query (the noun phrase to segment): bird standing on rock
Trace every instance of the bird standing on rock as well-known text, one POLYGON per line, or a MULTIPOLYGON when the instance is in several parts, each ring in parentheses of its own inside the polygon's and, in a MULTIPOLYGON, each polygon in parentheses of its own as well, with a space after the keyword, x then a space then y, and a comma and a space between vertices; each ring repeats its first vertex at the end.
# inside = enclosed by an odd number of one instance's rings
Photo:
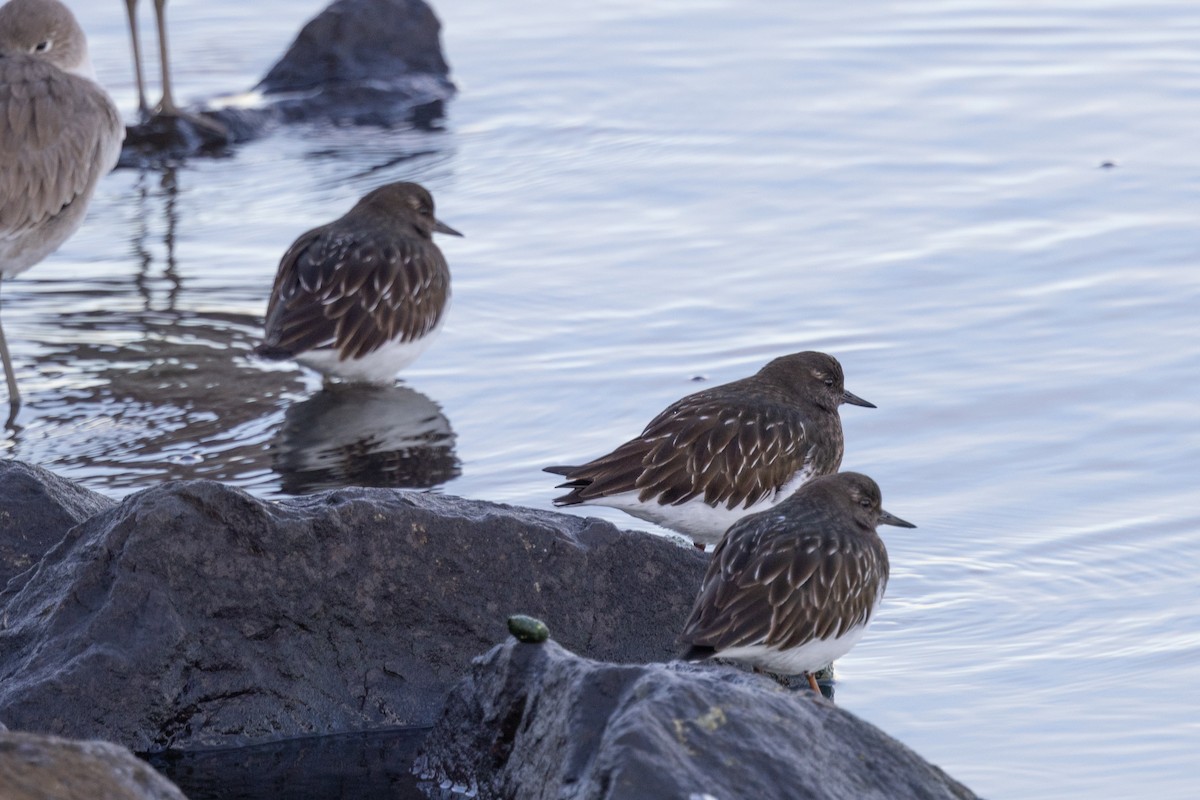
POLYGON ((883 596, 889 576, 887 549, 875 529, 882 524, 911 528, 916 527, 882 509, 879 486, 866 475, 848 472, 814 478, 776 508, 746 517, 732 527, 714 551, 692 611, 679 640, 690 647, 681 657, 689 661, 714 657, 747 663, 763 670, 789 675, 805 674, 814 691, 820 692, 812 673, 846 654, 860 639, 883 596))
POLYGON ((170 153, 173 148, 184 154, 196 149, 220 147, 231 143, 232 136, 225 126, 211 117, 185 111, 176 104, 171 75, 166 17, 166 0, 153 0, 155 11, 161 81, 161 99, 152 109, 147 100, 137 19, 138 0, 125 0, 139 104, 139 124, 131 129, 130 139, 136 149, 144 147, 147 140, 153 141, 170 153))
POLYGON ((808 351, 775 358, 752 376, 698 392, 677 401, 654 418, 639 435, 612 452, 580 466, 548 466, 545 471, 569 478, 560 487, 572 490, 553 501, 558 506, 593 504, 610 506, 691 537, 698 547, 719 541, 729 527, 744 516, 778 504, 809 479, 837 471, 845 449, 838 407, 845 402, 874 409, 872 404, 845 390, 841 363, 826 353, 808 351))
POLYGON ((431 193, 416 183, 400 182, 385 185, 365 195, 344 217, 301 235, 281 259, 266 315, 264 340, 255 353, 270 359, 293 358, 327 377, 355 382, 388 383, 427 348, 443 324, 450 294, 450 274, 445 258, 432 239, 433 232, 463 235, 435 218, 431 193))
MULTIPOLYGON (((59 248, 80 227, 99 179, 116 165, 125 130, 114 102, 96 82, 84 33, 70 10, 58 0, 13 0, 0 7, 0 278, 9 278, 31 267, 59 248)), ((7 344, 0 327, 0 351, 6 375, 11 410, 9 424, 15 419, 21 401, 7 344)))

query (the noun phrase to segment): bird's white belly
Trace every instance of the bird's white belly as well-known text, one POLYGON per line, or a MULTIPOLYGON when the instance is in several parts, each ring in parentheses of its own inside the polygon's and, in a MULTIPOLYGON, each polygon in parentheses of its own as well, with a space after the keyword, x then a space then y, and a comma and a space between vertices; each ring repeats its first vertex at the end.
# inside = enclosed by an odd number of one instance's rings
POLYGON ((795 675, 817 671, 843 656, 860 640, 866 628, 865 624, 853 628, 840 637, 828 639, 817 639, 795 648, 783 651, 761 644, 733 647, 719 651, 714 657, 752 664, 768 671, 788 675, 795 675))
POLYGON ((774 504, 773 499, 764 500, 748 508, 738 507, 730 509, 723 504, 716 507, 705 504, 700 498, 678 505, 662 505, 653 500, 639 503, 637 492, 627 492, 598 498, 590 499, 586 503, 615 507, 633 516, 670 529, 690 537, 697 543, 710 544, 718 542, 730 526, 743 517, 768 508, 774 504))
POLYGON ((339 360, 337 352, 331 349, 310 350, 296 356, 298 362, 325 375, 352 382, 361 382, 377 384, 389 384, 393 382, 398 372, 413 363, 430 345, 440 331, 445 313, 431 332, 418 339, 406 342, 392 341, 358 359, 339 360))
POLYGON ((627 492, 586 500, 590 504, 603 505, 617 508, 631 515, 670 529, 690 537, 697 543, 712 544, 718 543, 730 526, 747 515, 767 510, 788 497, 811 476, 808 470, 798 472, 777 492, 748 507, 737 506, 731 509, 724 504, 713 507, 696 498, 680 505, 663 505, 652 499, 647 502, 638 502, 638 492, 627 492))

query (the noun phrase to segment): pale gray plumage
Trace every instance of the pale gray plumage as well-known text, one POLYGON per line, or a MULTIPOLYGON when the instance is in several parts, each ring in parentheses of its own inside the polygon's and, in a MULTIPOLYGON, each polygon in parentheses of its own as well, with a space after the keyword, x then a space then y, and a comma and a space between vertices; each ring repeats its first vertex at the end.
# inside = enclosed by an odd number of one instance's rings
MULTIPOLYGON (((8 278, 30 268, 61 246, 79 228, 99 179, 116 165, 125 131, 115 104, 95 80, 83 31, 68 8, 57 0, 12 0, 0 8, 0 277, 8 278)), ((3 357, 13 413, 21 404, 7 348, 0 328, 0 353, 3 357)))

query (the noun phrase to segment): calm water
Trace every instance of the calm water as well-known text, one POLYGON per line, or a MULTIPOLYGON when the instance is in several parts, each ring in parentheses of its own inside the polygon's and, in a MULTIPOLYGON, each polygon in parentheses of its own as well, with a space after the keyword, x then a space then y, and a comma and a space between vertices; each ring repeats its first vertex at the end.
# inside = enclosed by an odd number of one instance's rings
MULTIPOLYGON (((3 288, 3 314, 28 404, 4 454, 44 465, 115 496, 169 477, 219 477, 269 497, 350 480, 411 480, 467 496, 548 508, 554 481, 540 466, 597 455, 638 430, 659 409, 698 385, 744 376, 775 355, 808 348, 833 352, 845 364, 848 386, 880 409, 845 408, 847 466, 877 478, 890 510, 921 525, 915 532, 887 530, 895 574, 879 624, 840 666, 839 700, 990 798, 1194 797, 1200 785, 1200 723, 1195 688, 1200 672, 1200 458, 1200 163, 1195 110, 1200 102, 1200 5, 1184 2, 943 2, 773 3, 538 0, 507 9, 477 0, 440 0, 447 53, 461 89, 440 132, 296 129, 170 174, 119 172, 104 181, 83 230, 52 259, 3 288), (457 293, 446 330, 389 399, 317 395, 318 382, 287 365, 268 367, 247 358, 279 255, 301 231, 339 215, 370 187, 395 179, 417 179, 432 188, 442 217, 468 237, 443 240, 457 293), (294 432, 329 431, 325 446, 294 432)), ((321 0, 171 2, 180 94, 195 98, 252 85, 321 0)), ((112 0, 82 9, 99 74, 130 115, 134 102, 120 4, 112 0)))

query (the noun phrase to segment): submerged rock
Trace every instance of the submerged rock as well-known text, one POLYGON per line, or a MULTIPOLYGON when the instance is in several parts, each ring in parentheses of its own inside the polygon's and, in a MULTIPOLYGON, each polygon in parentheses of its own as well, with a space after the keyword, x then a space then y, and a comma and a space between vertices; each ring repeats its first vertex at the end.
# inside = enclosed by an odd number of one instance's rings
POLYGON ((453 84, 448 80, 449 68, 440 46, 440 22, 429 5, 422 0, 337 0, 304 26, 283 57, 274 64, 255 89, 269 95, 293 92, 324 91, 332 86, 371 85, 401 88, 407 86, 414 75, 423 75, 440 82, 442 92, 453 92, 453 84))
POLYGON ((187 800, 177 787, 123 747, 100 741, 73 741, 55 737, 16 732, 4 732, 0 725, 0 797, 4 800, 167 800, 187 800))
POLYGON ((128 127, 120 164, 126 166, 177 160, 192 155, 226 155, 234 144, 257 138, 279 123, 310 122, 351 125, 430 127, 443 113, 444 102, 456 93, 440 43, 440 21, 425 0, 336 0, 305 25, 285 53, 251 91, 218 98, 177 117, 156 116, 128 127))
POLYGON ((558 640, 591 656, 621 663, 669 659, 705 568, 706 556, 662 538, 618 529, 602 521, 436 495, 377 489, 346 489, 294 500, 266 502, 213 481, 170 482, 129 497, 74 527, 37 564, 0 592, 0 717, 14 729, 116 741, 140 752, 240 745, 295 736, 433 723, 449 689, 467 670, 473 657, 505 635, 505 617, 522 612, 544 620, 558 640))
POLYGON ((768 678, 725 667, 700 667, 683 664, 616 665, 580 658, 551 641, 534 648, 511 640, 476 660, 470 672, 449 697, 443 717, 427 737, 415 765, 431 796, 563 800, 668 798, 874 800, 968 800, 976 795, 879 729, 807 691, 789 692, 768 678))

